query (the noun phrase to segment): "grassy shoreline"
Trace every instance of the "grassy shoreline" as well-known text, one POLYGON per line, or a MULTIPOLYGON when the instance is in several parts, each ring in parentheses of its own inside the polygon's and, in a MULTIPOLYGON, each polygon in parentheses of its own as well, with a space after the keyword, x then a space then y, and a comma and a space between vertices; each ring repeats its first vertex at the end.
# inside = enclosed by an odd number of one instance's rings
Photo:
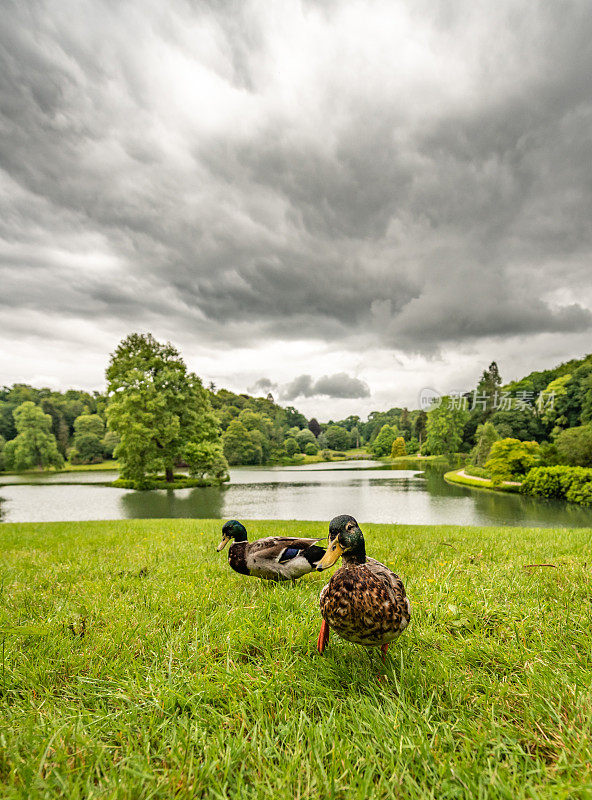
MULTIPOLYGON (((312 574, 292 586, 272 585, 234 574, 214 548, 220 537, 221 520, 166 520, 1 525, 0 547, 0 794, 7 798, 241 798, 445 798, 586 798, 592 795, 592 710, 591 571, 592 529, 544 529, 363 525, 369 553, 395 568, 404 579, 414 607, 409 631, 391 647, 385 668, 376 655, 332 637, 324 656, 314 653, 319 624, 318 593, 330 575, 312 574)), ((327 522, 249 521, 251 538, 274 534, 319 536, 327 533, 327 522)))
POLYGON ((474 477, 468 475, 460 474, 463 470, 463 468, 451 471, 444 473, 444 479, 450 483, 481 490, 493 491, 509 493, 518 493, 520 490, 520 484, 505 482, 501 484, 494 484, 491 480, 474 477))

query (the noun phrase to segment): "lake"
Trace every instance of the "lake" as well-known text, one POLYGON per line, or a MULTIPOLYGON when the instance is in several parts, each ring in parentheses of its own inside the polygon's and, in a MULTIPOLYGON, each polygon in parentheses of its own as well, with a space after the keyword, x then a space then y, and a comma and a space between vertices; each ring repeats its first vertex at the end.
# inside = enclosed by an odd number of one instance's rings
POLYGON ((222 487, 145 491, 139 492, 106 486, 118 473, 104 471, 0 477, 0 522, 27 522, 139 518, 209 518, 329 520, 339 513, 350 513, 361 522, 470 525, 515 525, 541 527, 592 527, 592 510, 564 503, 470 489, 449 484, 443 478, 443 465, 427 464, 420 469, 394 467, 371 461, 345 461, 293 467, 232 468, 230 483, 222 487))

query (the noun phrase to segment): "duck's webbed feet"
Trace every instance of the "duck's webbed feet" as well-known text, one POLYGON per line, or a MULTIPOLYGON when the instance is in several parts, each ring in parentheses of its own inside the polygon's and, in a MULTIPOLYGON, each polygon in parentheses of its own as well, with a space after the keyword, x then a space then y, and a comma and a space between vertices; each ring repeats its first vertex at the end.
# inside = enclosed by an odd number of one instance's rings
POLYGON ((323 620, 321 626, 317 642, 317 648, 318 652, 322 654, 328 642, 330 629, 329 626, 325 620, 323 620))
POLYGON ((389 644, 387 643, 381 646, 382 659, 383 663, 385 662, 385 658, 388 648, 389 644))

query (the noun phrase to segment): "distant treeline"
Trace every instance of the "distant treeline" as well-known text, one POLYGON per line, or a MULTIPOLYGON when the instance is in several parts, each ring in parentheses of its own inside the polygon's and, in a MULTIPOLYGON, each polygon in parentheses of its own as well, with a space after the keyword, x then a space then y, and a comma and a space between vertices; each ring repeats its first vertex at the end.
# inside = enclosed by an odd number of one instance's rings
MULTIPOLYGON (((294 406, 280 406, 269 393, 265 398, 239 394, 215 386, 203 387, 195 375, 191 398, 198 398, 205 414, 208 406, 216 417, 219 434, 212 429, 210 438, 213 443, 218 435, 225 459, 231 465, 253 465, 269 463, 297 463, 313 456, 330 458, 332 454, 361 447, 376 457, 421 453, 425 455, 471 452, 473 463, 484 465, 493 441, 509 438, 543 444, 547 453, 556 454, 555 463, 569 463, 556 447, 564 431, 575 429, 567 438, 575 448, 581 447, 579 428, 587 430, 592 418, 592 355, 542 372, 534 372, 519 381, 503 385, 495 361, 485 370, 475 388, 443 398, 441 403, 428 410, 400 408, 371 412, 365 420, 356 415, 321 423, 300 413, 294 406)), ((91 464, 115 457, 125 423, 113 414, 109 423, 109 404, 117 395, 116 390, 91 393, 72 389, 62 392, 20 384, 0 388, 0 468, 23 468, 59 466, 66 461, 75 464, 91 464), (23 453, 35 451, 33 462, 28 464, 23 453)), ((124 341, 140 341, 145 348, 146 341, 135 334, 124 341)), ((182 457, 177 454, 174 466, 184 466, 182 457)), ((578 464, 586 465, 586 456, 578 457, 578 464)), ((185 366, 175 350, 176 363, 185 366)))

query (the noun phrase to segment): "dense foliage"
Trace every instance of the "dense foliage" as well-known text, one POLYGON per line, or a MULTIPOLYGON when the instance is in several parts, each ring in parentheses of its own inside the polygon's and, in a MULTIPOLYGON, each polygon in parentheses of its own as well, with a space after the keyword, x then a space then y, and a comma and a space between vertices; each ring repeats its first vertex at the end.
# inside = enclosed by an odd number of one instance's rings
POLYGON ((524 442, 511 438, 506 438, 493 443, 485 466, 489 473, 494 484, 498 484, 504 481, 513 481, 520 480, 531 468, 540 464, 541 457, 540 448, 537 442, 524 442))
POLYGON ((587 506, 592 506, 592 470, 580 467, 558 466, 550 467, 536 467, 530 470, 522 484, 521 491, 526 494, 548 498, 565 500, 587 506))
POLYGON ((217 458, 221 464, 222 454, 219 439, 219 424, 210 404, 209 395, 196 375, 187 371, 185 363, 172 345, 159 343, 150 335, 133 334, 122 341, 112 356, 107 370, 108 390, 107 420, 110 428, 121 437, 115 452, 121 463, 121 479, 133 481, 139 487, 144 484, 148 476, 164 470, 167 482, 174 481, 174 467, 187 456, 194 470, 199 469, 196 461, 199 451, 194 446, 206 443, 218 449, 217 458))
POLYGON ((461 449, 463 428, 467 420, 468 414, 465 410, 454 403, 450 397, 444 397, 439 405, 428 413, 426 436, 426 450, 429 455, 437 455, 455 453, 461 449))
POLYGON ((26 401, 15 409, 13 416, 17 435, 5 444, 3 450, 3 460, 7 469, 12 470, 43 469, 51 467, 60 468, 63 464, 63 459, 58 450, 55 438, 51 432, 51 417, 43 411, 31 401, 26 401))

